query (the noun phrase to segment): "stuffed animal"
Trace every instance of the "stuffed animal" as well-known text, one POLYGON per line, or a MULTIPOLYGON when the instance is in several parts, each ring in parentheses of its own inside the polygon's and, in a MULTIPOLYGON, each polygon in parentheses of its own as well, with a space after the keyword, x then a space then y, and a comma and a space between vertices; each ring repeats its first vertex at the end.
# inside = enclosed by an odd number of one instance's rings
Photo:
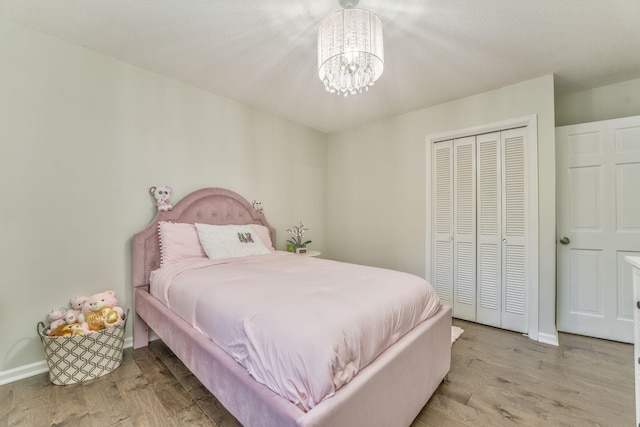
POLYGON ((51 330, 47 331, 47 335, 52 336, 62 336, 66 333, 68 328, 66 327, 68 326, 65 322, 65 324, 57 326, 56 328, 52 328, 51 330))
MULTIPOLYGON (((87 296, 75 296, 70 299, 69 307, 71 311, 75 312, 75 317, 79 323, 84 323, 84 315, 82 312, 82 308, 84 304, 87 300, 87 296)), ((67 322, 67 324, 74 322, 67 322)))
POLYGON ((64 317, 65 323, 67 325, 78 323, 83 323, 78 320, 78 316, 76 314, 74 310, 67 310, 64 317))
POLYGON ((105 292, 99 293, 89 297, 83 306, 84 321, 90 330, 101 330, 108 327, 116 326, 122 323, 124 319, 124 310, 118 306, 118 301, 115 297, 115 291, 110 290, 105 292))
POLYGON ((53 309, 48 313, 49 328, 46 333, 49 334, 49 332, 61 326, 66 325, 65 316, 67 310, 65 307, 61 307, 57 309, 53 309))
POLYGON ((263 213, 262 201, 255 200, 251 202, 253 209, 258 213, 263 213))
POLYGON ((67 324, 61 325, 56 328, 52 330, 47 334, 50 336, 61 336, 68 337, 87 333, 92 332, 87 328, 86 323, 82 324, 78 323, 67 324))
POLYGON ((172 188, 168 186, 164 187, 158 187, 152 186, 149 191, 153 195, 156 200, 156 207, 159 212, 168 211, 172 210, 172 206, 169 199, 172 192, 172 188))

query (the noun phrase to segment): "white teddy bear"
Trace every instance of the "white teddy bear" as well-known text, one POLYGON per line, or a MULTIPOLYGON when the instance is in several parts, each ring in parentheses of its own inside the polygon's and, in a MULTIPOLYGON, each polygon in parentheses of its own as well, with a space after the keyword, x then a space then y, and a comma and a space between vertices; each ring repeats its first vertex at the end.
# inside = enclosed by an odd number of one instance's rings
POLYGON ((262 201, 255 200, 251 202, 253 209, 258 213, 263 213, 262 201))
POLYGON ((172 188, 168 186, 164 187, 158 187, 152 186, 149 191, 153 195, 156 200, 156 206, 159 212, 169 211, 172 210, 172 206, 169 200, 172 190, 172 188))

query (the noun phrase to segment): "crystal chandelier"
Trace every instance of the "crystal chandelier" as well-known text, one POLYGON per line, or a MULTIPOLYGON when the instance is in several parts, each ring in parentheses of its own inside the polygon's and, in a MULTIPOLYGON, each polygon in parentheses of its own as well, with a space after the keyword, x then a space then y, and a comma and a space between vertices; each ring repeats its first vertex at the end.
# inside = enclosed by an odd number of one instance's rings
POLYGON ((346 96, 361 93, 363 89, 368 90, 382 74, 384 62, 382 27, 380 19, 373 13, 364 9, 354 8, 359 0, 338 0, 343 9, 328 16, 320 25, 318 36, 318 67, 319 77, 328 92, 346 96))

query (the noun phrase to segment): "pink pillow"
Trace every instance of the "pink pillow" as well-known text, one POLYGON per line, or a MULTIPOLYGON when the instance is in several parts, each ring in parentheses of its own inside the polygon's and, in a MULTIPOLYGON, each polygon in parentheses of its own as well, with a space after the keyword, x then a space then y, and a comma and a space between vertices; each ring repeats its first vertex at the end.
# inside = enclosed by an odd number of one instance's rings
POLYGON ((158 226, 161 254, 161 266, 192 258, 208 258, 200 242, 196 228, 193 224, 185 223, 176 223, 161 221, 158 226))
POLYGON ((267 247, 270 251, 275 251, 273 244, 271 240, 269 229, 265 226, 258 224, 249 224, 255 231, 258 236, 266 248, 267 247))

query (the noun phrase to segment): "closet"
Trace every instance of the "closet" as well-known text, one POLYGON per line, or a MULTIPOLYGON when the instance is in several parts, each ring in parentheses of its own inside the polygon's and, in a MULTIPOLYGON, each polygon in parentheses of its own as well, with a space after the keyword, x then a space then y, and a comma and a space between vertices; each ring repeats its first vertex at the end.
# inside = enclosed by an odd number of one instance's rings
POLYGON ((529 251, 527 245, 528 213, 527 128, 517 128, 432 143, 431 209, 432 231, 432 282, 443 303, 452 305, 454 317, 524 333, 528 332, 528 261, 529 251))

